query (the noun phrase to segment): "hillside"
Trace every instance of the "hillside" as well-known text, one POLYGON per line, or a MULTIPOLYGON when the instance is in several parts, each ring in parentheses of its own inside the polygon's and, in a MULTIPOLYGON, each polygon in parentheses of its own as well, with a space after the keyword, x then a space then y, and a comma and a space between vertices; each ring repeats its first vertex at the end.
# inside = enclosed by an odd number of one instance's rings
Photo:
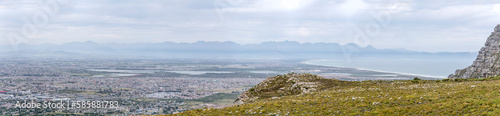
MULTIPOLYGON (((220 109, 207 108, 187 111, 176 115, 246 115, 250 114, 267 115, 367 115, 374 115, 378 114, 389 115, 461 115, 465 114, 478 115, 495 115, 500 113, 500 81, 498 76, 494 78, 472 79, 456 79, 452 80, 448 79, 440 80, 420 80, 420 79, 401 81, 376 81, 346 82, 345 85, 331 86, 320 91, 313 91, 294 95, 284 96, 276 98, 265 98, 257 99, 253 102, 241 105, 237 105, 220 109)), ((334 82, 342 82, 335 79, 334 82)))
POLYGON ((250 103, 256 100, 263 99, 271 98, 273 99, 284 96, 296 95, 299 94, 312 92, 317 91, 321 91, 327 89, 333 88, 338 86, 347 85, 351 83, 351 82, 335 80, 336 79, 328 79, 320 77, 316 75, 308 74, 292 73, 288 73, 288 74, 271 77, 266 78, 266 79, 254 87, 242 93, 240 97, 234 102, 238 104, 250 103))

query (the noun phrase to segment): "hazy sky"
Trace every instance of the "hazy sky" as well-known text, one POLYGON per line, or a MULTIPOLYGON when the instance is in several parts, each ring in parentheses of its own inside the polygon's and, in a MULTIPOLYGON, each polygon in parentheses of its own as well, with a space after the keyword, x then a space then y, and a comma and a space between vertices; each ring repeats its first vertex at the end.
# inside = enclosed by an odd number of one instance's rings
POLYGON ((52 43, 59 44, 75 41, 92 41, 100 43, 157 43, 166 41, 181 42, 212 41, 232 41, 242 44, 252 44, 267 41, 281 41, 316 42, 357 43, 364 46, 371 45, 377 48, 403 48, 419 51, 459 51, 476 52, 483 46, 486 39, 500 21, 500 2, 495 3, 490 0, 392 0, 265 0, 137 0, 133 1, 127 0, 81 0, 61 1, 57 3, 58 10, 44 2, 51 3, 52 0, 34 1, 0 0, 0 45, 12 45, 6 35, 11 33, 26 37, 25 43, 32 44, 52 43), (51 11, 57 11, 50 15, 46 14, 51 11), (36 31, 29 31, 30 27, 36 31))

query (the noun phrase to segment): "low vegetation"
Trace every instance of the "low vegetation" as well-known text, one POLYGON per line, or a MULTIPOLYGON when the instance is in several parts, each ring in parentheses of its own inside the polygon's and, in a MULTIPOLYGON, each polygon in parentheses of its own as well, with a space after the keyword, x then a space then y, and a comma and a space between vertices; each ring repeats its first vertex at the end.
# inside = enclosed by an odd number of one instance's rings
POLYGON ((165 99, 165 101, 169 101, 169 100, 173 101, 184 102, 196 102, 207 103, 211 103, 222 100, 229 99, 237 99, 239 95, 240 94, 224 93, 218 93, 208 96, 197 99, 165 99))
POLYGON ((493 78, 473 79, 458 79, 452 80, 448 79, 438 80, 421 80, 417 78, 413 80, 401 81, 373 81, 351 82, 340 85, 319 91, 279 97, 273 99, 271 98, 259 99, 251 103, 218 109, 210 108, 197 109, 184 112, 176 115, 253 115, 333 115, 430 115, 461 115, 465 114, 476 115, 495 115, 500 114, 500 77, 491 77, 493 78))
POLYGON ((342 81, 334 79, 328 79, 320 77, 316 75, 301 73, 303 74, 297 73, 289 73, 284 75, 279 75, 272 77, 266 79, 254 87, 243 93, 245 97, 240 97, 237 101, 239 100, 245 103, 250 103, 256 100, 262 99, 282 97, 285 96, 296 95, 304 93, 319 91, 323 91, 327 89, 332 89, 339 86, 343 86, 352 85, 352 82, 346 81, 342 81))

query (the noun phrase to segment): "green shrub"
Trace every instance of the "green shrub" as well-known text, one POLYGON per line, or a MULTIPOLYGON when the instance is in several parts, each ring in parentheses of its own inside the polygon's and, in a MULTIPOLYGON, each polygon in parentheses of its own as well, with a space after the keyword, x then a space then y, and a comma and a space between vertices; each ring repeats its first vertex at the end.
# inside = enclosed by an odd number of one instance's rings
POLYGON ((421 78, 420 80, 418 77, 414 77, 414 79, 410 82, 415 83, 420 83, 421 78))

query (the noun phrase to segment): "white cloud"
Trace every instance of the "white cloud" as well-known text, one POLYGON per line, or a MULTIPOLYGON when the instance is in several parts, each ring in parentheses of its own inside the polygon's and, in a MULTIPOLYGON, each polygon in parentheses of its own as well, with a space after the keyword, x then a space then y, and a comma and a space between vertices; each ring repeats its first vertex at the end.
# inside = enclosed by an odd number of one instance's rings
POLYGON ((492 10, 492 11, 496 12, 500 12, 500 4, 494 4, 492 10))
POLYGON ((288 11, 294 11, 299 10, 305 7, 307 7, 312 3, 316 1, 314 0, 255 0, 255 1, 233 5, 224 5, 227 7, 222 7, 224 10, 232 12, 259 12, 288 11))
POLYGON ((109 38, 116 39, 125 38, 123 36, 112 34, 96 34, 98 35, 94 35, 90 37, 99 38, 109 38))
POLYGON ((338 5, 338 10, 341 11, 342 14, 350 16, 357 13, 362 11, 363 10, 369 9, 369 4, 368 4, 362 0, 345 0, 344 2, 338 5))
MULTIPOLYGON (((286 40, 303 42, 324 42, 353 43, 353 29, 363 27, 369 22, 376 21, 371 15, 388 10, 392 11, 390 25, 381 29, 381 34, 371 38, 373 46, 381 48, 404 48, 422 51, 477 51, 482 45, 486 38, 500 19, 500 3, 466 2, 461 1, 451 4, 447 1, 410 1, 390 2, 379 0, 257 0, 253 1, 235 0, 220 0, 210 1, 181 0, 177 1, 151 1, 147 3, 132 1, 77 1, 63 8, 49 23, 46 27, 40 28, 39 34, 30 39, 29 43, 62 43, 74 41, 94 41, 100 43, 111 43, 135 42, 144 43, 171 41, 178 42, 215 41, 232 41, 243 44, 256 43, 267 41, 282 41, 286 40)), ((17 1, 12 0, 5 2, 0 1, 0 33, 13 32, 19 32, 24 24, 21 17, 29 17, 38 10, 37 3, 32 1, 17 1)), ((1 42, 9 41, 0 36, 1 42)))

